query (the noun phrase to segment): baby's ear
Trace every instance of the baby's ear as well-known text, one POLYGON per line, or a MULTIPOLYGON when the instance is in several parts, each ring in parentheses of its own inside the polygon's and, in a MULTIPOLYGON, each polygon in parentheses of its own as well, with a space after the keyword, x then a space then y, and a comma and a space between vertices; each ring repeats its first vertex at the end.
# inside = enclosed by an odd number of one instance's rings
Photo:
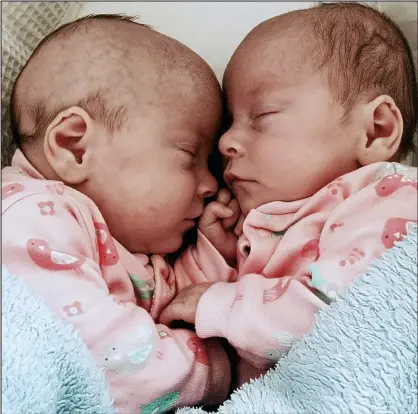
POLYGON ((394 100, 389 95, 381 95, 364 105, 365 125, 364 132, 359 141, 357 151, 357 160, 362 166, 378 162, 389 161, 395 157, 402 139, 403 129, 403 121, 401 113, 394 100))
POLYGON ((72 107, 59 113, 49 125, 46 131, 44 142, 44 150, 47 161, 55 172, 64 183, 71 185, 75 185, 84 182, 88 176, 87 160, 85 156, 87 143, 86 136, 94 126, 91 118, 86 111, 79 107, 72 107))

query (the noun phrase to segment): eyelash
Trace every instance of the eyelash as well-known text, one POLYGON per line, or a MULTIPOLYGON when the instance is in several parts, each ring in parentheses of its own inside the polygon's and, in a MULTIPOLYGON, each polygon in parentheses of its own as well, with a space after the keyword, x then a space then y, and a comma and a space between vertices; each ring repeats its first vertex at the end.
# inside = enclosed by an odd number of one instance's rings
POLYGON ((196 154, 191 151, 183 149, 182 148, 182 152, 188 155, 189 159, 190 157, 191 164, 193 167, 196 163, 196 154))
POLYGON ((271 112, 267 112, 261 113, 255 116, 254 119, 255 120, 259 119, 265 116, 276 114, 279 112, 277 111, 269 111, 271 112))

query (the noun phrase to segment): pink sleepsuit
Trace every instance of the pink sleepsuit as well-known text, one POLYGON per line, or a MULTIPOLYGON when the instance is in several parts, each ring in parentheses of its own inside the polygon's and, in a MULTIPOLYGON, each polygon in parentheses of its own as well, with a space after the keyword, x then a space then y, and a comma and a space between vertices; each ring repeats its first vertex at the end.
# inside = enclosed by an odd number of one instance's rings
POLYGON ((230 381, 228 359, 217 341, 199 338, 226 337, 242 357, 261 370, 270 366, 288 351, 289 347, 310 329, 317 311, 335 298, 383 252, 404 236, 409 226, 417 224, 417 192, 416 169, 393 163, 379 163, 367 166, 339 178, 308 199, 295 202, 272 202, 250 212, 244 222, 237 249, 238 267, 232 269, 203 235, 199 234, 197 245, 189 248, 172 268, 159 256, 132 255, 112 238, 97 207, 84 195, 58 182, 45 180, 29 163, 18 150, 11 166, 3 170, 2 196, 3 240, 2 246, 3 262, 11 273, 23 278, 58 315, 78 329, 99 366, 104 368, 117 412, 159 413, 176 406, 218 401, 226 396, 230 381), (203 296, 199 304, 196 325, 197 335, 188 330, 171 329, 158 323, 158 317, 179 290, 191 284, 207 281, 216 282, 203 296))
MULTIPOLYGON (((383 162, 366 166, 338 178, 308 199, 292 202, 271 202, 251 211, 244 220, 237 248, 237 269, 231 268, 203 235, 199 234, 197 246, 189 249, 190 253, 183 256, 175 266, 175 274, 181 279, 180 274, 193 274, 195 282, 218 281, 203 294, 198 305, 196 320, 196 331, 200 338, 215 337, 225 337, 244 359, 260 370, 265 370, 289 350, 290 346, 312 327, 316 312, 340 295, 358 276, 366 271, 371 262, 405 236, 409 227, 417 224, 417 169, 396 163, 383 162)), ((249 378, 242 372, 243 378, 249 378)))
POLYGON ((116 411, 122 413, 162 413, 176 406, 219 403, 227 396, 230 383, 230 368, 227 356, 217 339, 202 341, 194 332, 183 329, 171 329, 156 322, 161 312, 173 298, 178 288, 173 270, 160 256, 133 255, 112 238, 101 214, 92 201, 82 194, 58 182, 45 180, 29 163, 21 152, 17 150, 11 166, 2 170, 2 259, 9 272, 23 279, 46 303, 57 315, 75 326, 93 355, 98 366, 104 368, 116 411))

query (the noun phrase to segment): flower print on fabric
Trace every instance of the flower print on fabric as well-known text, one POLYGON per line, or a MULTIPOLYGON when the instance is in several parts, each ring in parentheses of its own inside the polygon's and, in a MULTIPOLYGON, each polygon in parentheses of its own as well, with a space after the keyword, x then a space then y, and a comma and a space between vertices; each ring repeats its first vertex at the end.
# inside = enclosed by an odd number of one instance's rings
POLYGON ((72 304, 64 306, 62 309, 64 313, 66 313, 67 316, 70 317, 76 316, 83 313, 82 306, 80 302, 78 301, 76 301, 72 303, 72 304))
POLYGON ((339 262, 340 267, 345 267, 349 265, 353 265, 365 257, 365 252, 361 249, 357 248, 353 248, 347 257, 339 262))
POLYGON ((341 193, 344 199, 348 197, 349 195, 349 188, 348 183, 345 183, 342 177, 339 177, 326 186, 326 188, 330 190, 331 195, 335 196, 341 193))
POLYGON ((51 216, 55 215, 54 202, 52 201, 48 201, 46 202, 41 202, 37 204, 40 210, 40 214, 44 216, 50 215, 51 216))
POLYGON ((50 184, 46 186, 47 191, 48 191, 55 194, 62 195, 64 194, 65 187, 63 183, 53 183, 55 184, 50 184))

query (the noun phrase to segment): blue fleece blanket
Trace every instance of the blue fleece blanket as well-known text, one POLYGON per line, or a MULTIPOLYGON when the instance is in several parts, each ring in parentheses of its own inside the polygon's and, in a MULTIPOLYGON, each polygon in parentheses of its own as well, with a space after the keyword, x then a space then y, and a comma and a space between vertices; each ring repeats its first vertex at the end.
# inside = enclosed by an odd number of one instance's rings
MULTIPOLYGON (((417 233, 415 228, 406 239, 373 264, 368 273, 351 287, 345 298, 337 301, 319 314, 313 330, 282 359, 277 366, 260 379, 242 387, 220 408, 219 413, 274 413, 281 414, 336 413, 404 414, 417 412, 417 233)), ((2 288, 3 308, 2 378, 3 384, 2 412, 8 414, 62 414, 111 414, 111 399, 101 371, 96 368, 87 349, 71 327, 64 325, 24 283, 11 275, 3 267, 2 272, 3 284, 2 288)), ((202 413, 200 409, 182 409, 181 414, 202 413)))
MULTIPOLYGON (((369 271, 349 289, 344 299, 340 299, 319 314, 313 329, 278 364, 263 377, 237 390, 218 412, 231 414, 260 413, 291 414, 344 414, 348 413, 359 414, 417 414, 417 233, 415 228, 405 240, 386 253, 370 267, 369 271)), ((198 409, 184 409, 177 411, 182 414, 196 414, 204 412, 198 409)))
POLYGON ((111 399, 105 382, 103 373, 96 368, 88 350, 78 335, 70 325, 66 325, 48 309, 42 300, 32 292, 28 288, 21 280, 9 274, 6 268, 2 265, 2 327, 3 331, 2 346, 2 414, 109 414, 113 412, 111 399))

